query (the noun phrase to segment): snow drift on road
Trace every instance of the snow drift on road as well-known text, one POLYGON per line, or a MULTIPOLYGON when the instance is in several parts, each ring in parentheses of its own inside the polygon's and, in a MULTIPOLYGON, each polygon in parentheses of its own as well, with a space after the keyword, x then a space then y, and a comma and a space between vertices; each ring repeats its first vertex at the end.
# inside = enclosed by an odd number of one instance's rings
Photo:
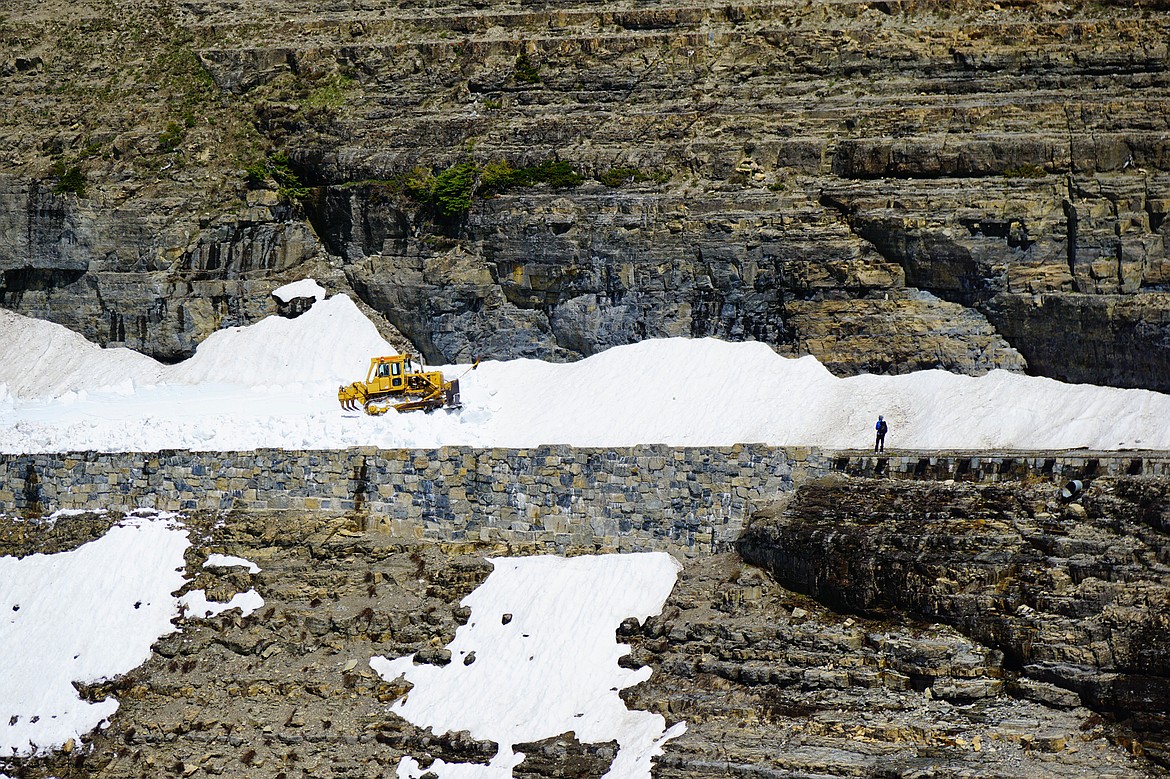
POLYGON ((340 295, 316 303, 299 318, 268 317, 248 327, 232 327, 212 333, 189 359, 171 367, 126 348, 104 349, 65 327, 0 310, 0 385, 7 385, 8 393, 19 399, 57 398, 68 393, 110 393, 128 395, 157 384, 232 384, 244 386, 268 386, 307 382, 355 381, 355 366, 366 366, 371 356, 395 353, 348 297, 340 295))
POLYGON ((125 348, 104 349, 66 328, 46 321, 24 317, 0 308, 0 388, 0 399, 9 394, 20 398, 55 397, 71 391, 88 390, 118 390, 133 391, 133 382, 156 383, 163 366, 149 357, 125 348))
MULTIPOLYGON (((447 445, 522 447, 560 443, 584 446, 627 446, 646 442, 695 447, 757 442, 775 445, 810 445, 833 449, 871 446, 873 421, 882 413, 890 423, 889 447, 921 449, 1170 449, 1170 395, 1068 383, 998 371, 976 378, 934 370, 899 376, 833 377, 815 358, 785 359, 760 342, 728 343, 712 339, 660 339, 619 347, 568 365, 525 360, 484 363, 461 378, 464 408, 457 412, 390 414, 374 418, 339 408, 336 387, 365 377, 370 357, 394 352, 351 301, 341 294, 318 302, 297 319, 271 317, 248 327, 215 332, 187 362, 168 367, 124 349, 103 349, 58 326, 0 310, 0 451, 16 453, 73 450, 146 451, 170 448, 217 451, 263 448, 429 448, 447 445)), ((444 366, 447 376, 461 376, 470 366, 444 366)))

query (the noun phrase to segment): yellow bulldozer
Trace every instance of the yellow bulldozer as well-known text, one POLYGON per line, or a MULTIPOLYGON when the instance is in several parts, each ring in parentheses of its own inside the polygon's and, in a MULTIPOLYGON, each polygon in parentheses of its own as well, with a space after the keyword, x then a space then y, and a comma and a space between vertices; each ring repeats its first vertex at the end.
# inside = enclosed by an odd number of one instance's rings
POLYGON ((422 410, 427 413, 439 408, 461 409, 458 379, 445 382, 442 371, 424 371, 421 361, 417 362, 408 355, 372 357, 366 379, 338 388, 338 399, 345 410, 356 410, 360 407, 369 415, 385 414, 391 407, 400 412, 422 410))

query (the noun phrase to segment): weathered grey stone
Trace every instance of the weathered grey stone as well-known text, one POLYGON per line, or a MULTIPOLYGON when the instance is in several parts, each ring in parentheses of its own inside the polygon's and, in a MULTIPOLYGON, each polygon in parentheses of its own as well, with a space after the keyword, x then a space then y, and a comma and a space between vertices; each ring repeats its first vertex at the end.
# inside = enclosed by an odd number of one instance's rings
MULTIPOLYGON (((1165 477, 1122 476, 1097 478, 1076 510, 1055 521, 1060 505, 1057 491, 1012 480, 986 485, 881 481, 843 477, 803 485, 776 512, 759 512, 736 547, 746 559, 768 568, 780 582, 842 611, 869 614, 892 611, 917 619, 944 623, 1005 655, 1007 667, 1024 677, 1017 694, 1047 706, 1071 708, 1081 703, 1128 723, 1163 761, 1168 754, 1164 726, 1170 694, 1170 667, 1163 644, 1152 645, 1147 637, 1170 623, 1165 596, 1170 589, 1170 577, 1158 559, 1166 540, 1161 507, 1167 490, 1165 477)), ((940 684, 929 663, 915 663, 937 698, 971 700, 1000 695, 1001 681, 978 680, 963 668, 979 668, 985 660, 971 653, 947 658, 950 679, 940 684)))
POLYGON ((941 368, 974 374, 1000 367, 1078 381, 1170 389, 1170 259, 1167 22, 1162 0, 1139 3, 832 3, 699 4, 686 10, 589 4, 453 5, 440 18, 417 6, 306 8, 276 0, 263 10, 212 0, 79 12, 65 0, 15 5, 5 17, 0 72, 7 109, 0 139, 0 305, 64 324, 103 344, 127 345, 170 361, 187 356, 208 333, 277 312, 269 291, 295 276, 314 275, 330 290, 351 293, 397 347, 411 344, 431 360, 530 356, 564 361, 655 336, 706 336, 766 342, 785 355, 814 354, 838 374, 941 368), (449 213, 408 195, 415 170, 437 174, 462 161, 529 167, 558 159, 584 176, 580 186, 514 186, 449 213), (290 159, 278 175, 256 168, 276 150, 290 159), (521 51, 540 65, 530 80, 516 74, 521 51))

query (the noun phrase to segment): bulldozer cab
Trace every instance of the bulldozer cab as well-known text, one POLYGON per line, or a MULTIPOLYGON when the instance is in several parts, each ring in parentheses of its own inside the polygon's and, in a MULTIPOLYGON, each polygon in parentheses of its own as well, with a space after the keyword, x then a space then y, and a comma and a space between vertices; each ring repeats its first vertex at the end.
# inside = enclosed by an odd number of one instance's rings
POLYGON ((399 355, 372 358, 367 377, 367 384, 377 387, 375 391, 385 392, 397 389, 401 389, 404 385, 404 366, 406 357, 399 355))

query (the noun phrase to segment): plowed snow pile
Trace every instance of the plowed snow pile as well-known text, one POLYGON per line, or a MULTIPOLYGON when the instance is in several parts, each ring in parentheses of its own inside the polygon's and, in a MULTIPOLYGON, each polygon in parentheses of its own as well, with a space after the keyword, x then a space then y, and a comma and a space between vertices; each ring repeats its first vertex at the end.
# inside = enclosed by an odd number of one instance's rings
POLYGON ((554 442, 585 446, 623 446, 636 444, 711 445, 757 442, 842 448, 872 446, 872 425, 879 413, 890 422, 890 448, 1113 449, 1170 449, 1170 396, 1152 392, 1070 384, 998 371, 974 378, 934 370, 901 376, 834 377, 812 357, 788 360, 761 343, 728 343, 712 339, 662 339, 619 347, 569 365, 527 360, 485 363, 463 376, 469 366, 443 366, 448 377, 462 376, 462 411, 368 416, 339 408, 336 387, 364 378, 370 357, 394 352, 350 300, 340 295, 318 302, 298 319, 269 318, 245 328, 231 328, 208 337, 189 361, 170 367, 124 349, 102 349, 62 327, 0 311, 0 451, 22 453, 75 450, 127 451, 169 449, 340 448, 352 446, 427 448, 449 445, 525 447, 554 442))

